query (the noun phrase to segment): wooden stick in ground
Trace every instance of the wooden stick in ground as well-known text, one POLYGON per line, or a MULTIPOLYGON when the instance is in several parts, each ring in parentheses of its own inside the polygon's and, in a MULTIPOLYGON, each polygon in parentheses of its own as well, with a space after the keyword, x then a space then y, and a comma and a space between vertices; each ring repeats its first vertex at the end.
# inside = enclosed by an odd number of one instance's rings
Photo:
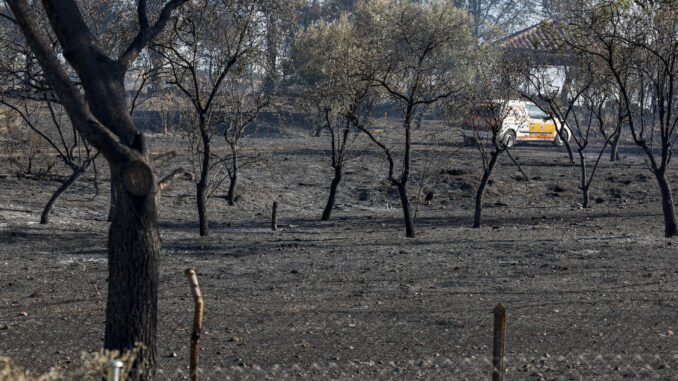
POLYGON ((271 227, 273 231, 277 231, 277 215, 278 205, 277 201, 274 201, 272 209, 272 216, 271 223, 271 227))
POLYGON ((505 345, 506 323, 506 311, 504 305, 500 303, 494 308, 494 318, 493 363, 493 381, 503 381, 504 377, 504 363, 505 345))
POLYGON ((203 309, 203 298, 199 286, 195 269, 191 268, 184 271, 188 279, 194 301, 194 314, 193 329, 191 339, 190 368, 190 381, 196 381, 198 380, 199 343, 202 327, 203 309))

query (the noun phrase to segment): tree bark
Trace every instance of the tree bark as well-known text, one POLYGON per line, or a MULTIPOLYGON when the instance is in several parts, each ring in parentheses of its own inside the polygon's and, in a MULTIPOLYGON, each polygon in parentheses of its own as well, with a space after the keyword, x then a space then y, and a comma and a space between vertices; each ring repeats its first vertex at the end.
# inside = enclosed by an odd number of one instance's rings
POLYGON ((54 43, 41 27, 31 3, 25 0, 6 0, 25 38, 43 69, 44 77, 59 98, 74 128, 96 149, 103 154, 110 166, 112 182, 117 202, 113 211, 108 240, 108 263, 109 277, 104 348, 123 351, 133 349, 138 342, 145 346, 138 354, 134 365, 135 373, 126 379, 153 381, 156 362, 157 298, 159 271, 158 261, 160 248, 157 221, 157 187, 149 164, 148 151, 143 138, 130 117, 124 83, 125 73, 142 49, 163 30, 173 11, 188 0, 171 0, 164 5, 155 23, 151 25, 148 21, 145 2, 139 2, 138 18, 140 22, 138 34, 118 59, 111 59, 99 45, 84 21, 76 0, 43 0, 41 4, 62 49, 62 59, 54 50, 54 43), (73 75, 64 69, 63 58, 76 71, 82 85, 82 92, 72 81, 73 75))
POLYGON ((200 180, 197 184, 197 204, 199 219, 199 230, 200 236, 209 236, 209 230, 208 221, 206 213, 207 202, 206 191, 206 185, 204 181, 200 180))
POLYGON ((664 171, 657 171, 655 174, 660 188, 662 199, 662 207, 664 216, 665 228, 665 237, 673 237, 678 235, 678 229, 671 188, 664 171))
MULTIPOLYGON (((108 247, 108 292, 106 314, 105 349, 131 350, 139 342, 144 344, 133 367, 132 380, 152 380, 156 361, 157 301, 159 270, 159 257, 160 245, 158 232, 155 193, 142 196, 131 195, 120 185, 115 189, 118 196, 118 206, 114 209, 113 220, 109 228, 108 247)), ((114 181, 116 185, 122 181, 114 181)))
POLYGON ((401 204, 403 211, 404 219, 406 230, 406 237, 411 238, 415 238, 415 231, 413 219, 412 219, 410 206, 406 185, 401 182, 397 186, 398 192, 400 196, 401 204))
POLYGON ((108 222, 112 222, 115 208, 117 201, 116 187, 115 186, 113 182, 113 179, 111 177, 110 184, 110 193, 109 208, 107 220, 108 222))
POLYGON ((498 160, 500 152, 498 151, 493 151, 491 154, 491 158, 480 182, 478 189, 476 193, 475 203, 474 222, 473 227, 478 229, 481 225, 482 205, 482 200, 486 186, 494 168, 498 160))
POLYGON ((588 208, 590 203, 589 191, 589 187, 587 181, 587 170, 584 152, 581 150, 579 150, 578 153, 580 157, 581 180, 582 200, 582 208, 588 208))
POLYGON ((324 222, 330 219, 330 216, 335 204, 336 195, 338 186, 342 178, 342 166, 337 164, 334 168, 335 172, 334 177, 331 183, 329 196, 321 218, 324 222))
POLYGON ((406 237, 414 239, 415 235, 414 222, 412 218, 407 190, 407 185, 409 177, 411 152, 411 127, 413 114, 415 110, 413 103, 409 103, 406 110, 403 124, 405 131, 405 150, 403 158, 403 166, 402 175, 399 181, 395 183, 397 187, 400 196, 406 230, 406 237))
POLYGON ((89 164, 84 167, 74 171, 70 177, 55 191, 48 202, 45 206, 41 215, 40 224, 48 224, 49 220, 49 215, 54 205, 60 196, 73 184, 84 174, 89 164))
POLYGON ((197 184, 197 205, 199 218, 200 232, 200 236, 209 236, 208 218, 206 213, 207 203, 207 191, 210 160, 210 138, 208 133, 204 114, 200 118, 200 129, 203 148, 202 165, 200 178, 197 184))
POLYGON ((573 151, 571 146, 568 140, 564 139, 562 139, 563 142, 566 149, 568 153, 569 161, 571 163, 575 163, 573 151))
POLYGON ((238 179, 238 169, 239 165, 238 161, 237 150, 235 144, 229 143, 232 155, 232 167, 229 177, 230 182, 227 196, 228 204, 231 206, 233 206, 235 202, 237 181, 238 179))
POLYGON ((620 140, 621 132, 621 130, 618 130, 615 134, 611 147, 610 157, 610 161, 618 161, 619 159, 618 148, 620 140))
POLYGON ((229 177, 230 182, 229 184, 229 188, 227 196, 227 200, 229 205, 232 206, 235 204, 236 190, 238 176, 236 172, 234 172, 232 176, 229 177))

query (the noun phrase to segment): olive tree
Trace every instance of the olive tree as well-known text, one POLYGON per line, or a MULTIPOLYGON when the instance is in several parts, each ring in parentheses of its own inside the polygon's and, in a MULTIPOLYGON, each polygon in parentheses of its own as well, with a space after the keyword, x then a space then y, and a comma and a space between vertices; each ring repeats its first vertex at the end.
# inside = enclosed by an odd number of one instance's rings
POLYGON ((600 1, 576 0, 564 5, 564 24, 566 28, 566 42, 570 48, 596 59, 613 79, 615 91, 618 95, 634 142, 644 153, 649 169, 656 179, 661 193, 665 237, 678 236, 678 228, 670 183, 667 176, 678 128, 678 35, 678 2, 673 1, 661 2, 646 0, 629 1, 613 0, 600 1))
POLYGON ((50 154, 37 158, 41 147, 49 147, 71 173, 54 192, 43 209, 40 220, 41 224, 48 224, 50 211, 60 196, 87 171, 98 155, 70 124, 58 100, 45 81, 41 67, 21 36, 21 32, 8 19, 1 19, 0 24, 0 56, 4 57, 0 62, 0 81, 4 87, 0 93, 0 103, 19 123, 14 124, 10 132, 10 139, 4 143, 9 152, 8 159, 15 167, 18 175, 32 175, 35 170, 35 161, 46 162, 47 170, 38 169, 38 174, 48 171, 55 166, 50 154))
POLYGON ((408 187, 412 169, 412 134, 416 115, 423 108, 427 108, 451 98, 467 88, 473 77, 477 44, 473 37, 471 20, 466 12, 455 7, 449 1, 437 0, 418 3, 402 0, 359 1, 354 13, 361 49, 366 53, 359 63, 360 78, 377 86, 384 96, 398 106, 402 117, 397 147, 393 146, 372 132, 368 126, 357 126, 383 153, 388 163, 388 179, 398 192, 403 212, 407 238, 415 236, 414 220, 411 212, 408 187))
POLYGON ((108 249, 108 295, 106 309, 106 328, 104 346, 108 349, 128 350, 141 342, 145 347, 137 356, 135 379, 152 379, 155 364, 160 243, 158 230, 157 205, 161 191, 184 172, 179 170, 160 181, 156 181, 144 136, 136 128, 130 116, 127 96, 124 86, 125 74, 146 45, 162 31, 174 11, 187 0, 169 0, 154 14, 149 14, 146 0, 139 0, 136 10, 136 33, 119 49, 106 51, 91 32, 76 1, 72 0, 44 0, 39 4, 23 0, 5 0, 11 11, 11 17, 19 28, 41 67, 46 81, 59 99, 73 126, 108 162, 111 170, 112 186, 116 187, 118 200, 109 230, 108 249), (60 58, 39 17, 36 8, 44 12, 63 54, 60 58), (69 72, 71 68, 77 76, 77 84, 69 72))
POLYGON ((350 156, 351 141, 356 138, 357 126, 367 126, 372 107, 377 97, 371 82, 362 80, 358 75, 358 62, 364 52, 360 48, 355 26, 346 13, 338 19, 329 23, 321 22, 317 25, 310 26, 298 33, 292 48, 291 57, 295 83, 299 89, 296 94, 301 101, 302 107, 315 116, 320 130, 327 132, 326 136, 329 141, 333 174, 328 197, 321 219, 328 220, 334 207, 338 188, 342 179, 345 166, 350 156))
POLYGON ((525 84, 520 94, 533 102, 549 115, 554 122, 561 126, 567 126, 568 129, 562 128, 558 131, 561 142, 571 137, 578 155, 580 172, 579 180, 582 197, 582 208, 590 208, 590 189, 602 157, 610 142, 616 135, 620 124, 610 120, 606 107, 613 95, 610 88, 611 78, 605 72, 600 70, 599 63, 584 56, 579 56, 564 68, 568 71, 567 77, 573 78, 559 85, 559 76, 547 67, 529 65, 524 72, 525 84), (592 165, 587 162, 586 155, 589 144, 601 135, 602 144, 592 165))
POLYGON ((473 227, 478 229, 481 225, 483 205, 483 199, 486 187, 502 154, 506 153, 517 166, 519 164, 510 156, 510 151, 516 140, 515 132, 505 132, 503 128, 503 121, 510 118, 519 122, 526 120, 526 110, 511 103, 510 100, 516 99, 521 78, 519 74, 523 66, 523 61, 509 53, 502 54, 489 47, 484 47, 484 58, 475 79, 475 86, 469 93, 469 99, 475 103, 465 121, 475 130, 474 135, 480 138, 475 146, 480 154, 482 165, 482 175, 476 191, 475 199, 473 227))
POLYGON ((247 127, 254 124, 260 112, 271 104, 276 83, 267 75, 265 79, 261 81, 258 74, 249 67, 237 75, 231 76, 225 81, 222 90, 222 95, 228 102, 227 106, 215 118, 215 123, 219 131, 223 136, 228 147, 227 152, 222 155, 215 155, 217 163, 223 164, 229 183, 226 199, 229 205, 234 205, 237 198, 237 188, 239 176, 242 168, 259 160, 256 154, 244 152, 243 145, 245 140, 247 127))
MULTIPOLYGON (((188 134, 196 163, 196 185, 200 235, 205 236, 209 234, 207 211, 209 198, 216 191, 219 181, 213 181, 219 172, 213 166, 223 164, 223 159, 215 162, 212 150, 212 140, 217 131, 221 115, 235 111, 237 100, 231 100, 224 88, 225 84, 235 85, 238 90, 252 93, 249 83, 236 81, 244 73, 260 73, 264 82, 270 78, 267 74, 271 70, 266 43, 270 38, 265 27, 272 8, 268 7, 270 0, 199 0, 188 3, 173 23, 172 33, 155 45, 154 50, 163 57, 168 68, 169 83, 177 88, 190 105, 186 115, 188 134)), ((242 132, 243 123, 233 127, 242 132)))
MULTIPOLYGON (((61 161, 72 172, 54 192, 44 207, 40 219, 40 224, 47 224, 49 220, 49 215, 53 207, 61 195, 83 175, 90 167, 99 154, 90 145, 87 141, 83 139, 77 131, 71 127, 60 105, 46 96, 42 101, 34 101, 27 97, 8 97, 0 96, 0 104, 4 105, 18 115, 29 132, 39 139, 45 142, 47 146, 54 150, 61 161)), ((28 168, 22 169, 30 174, 32 158, 28 157, 28 168)), ((28 139, 27 144, 31 145, 34 139, 28 139)), ((9 144, 17 144, 17 141, 13 141, 9 144)))

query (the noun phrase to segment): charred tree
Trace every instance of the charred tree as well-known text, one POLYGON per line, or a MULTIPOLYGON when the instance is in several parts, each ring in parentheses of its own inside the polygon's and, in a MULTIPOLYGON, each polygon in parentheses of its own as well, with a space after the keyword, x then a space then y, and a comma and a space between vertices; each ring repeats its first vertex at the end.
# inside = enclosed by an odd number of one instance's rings
POLYGON ((208 178, 209 174, 211 149, 210 144, 211 136, 207 124, 206 110, 202 109, 200 113, 199 120, 200 125, 199 126, 200 138, 202 142, 201 165, 200 177, 196 185, 197 193, 197 206, 199 218, 199 230, 200 236, 205 236, 209 235, 209 230, 207 212, 207 206, 208 178))
POLYGON ((619 159, 619 145, 621 134, 621 128, 615 135, 612 141, 612 143, 610 151, 610 160, 611 162, 618 161, 619 159))
POLYGON ((327 202, 322 215, 321 219, 324 221, 328 221, 330 219, 331 213, 334 207, 335 203, 338 186, 342 179, 342 166, 337 164, 334 168, 334 176, 331 183, 327 202))
POLYGON ((476 192, 475 200, 474 219, 473 227, 478 229, 481 225, 482 207, 482 201, 484 193, 490 177, 498 160, 501 150, 493 150, 490 154, 490 159, 488 164, 483 173, 480 183, 476 192))
POLYGON ((237 152, 237 149, 234 144, 229 144, 231 149, 232 171, 229 171, 229 187, 227 195, 227 200, 229 205, 233 206, 235 204, 236 196, 236 190, 238 178, 239 161, 237 152))
POLYGON ((61 195, 77 181, 87 170, 92 162, 93 162, 94 158, 90 158, 79 167, 73 169, 73 173, 68 178, 53 194, 50 198, 48 202, 45 206, 41 215, 40 224, 47 224, 49 221, 49 215, 53 207, 61 195))
POLYGON ((615 2, 607 2, 600 4, 577 0, 566 4, 562 21, 567 30, 564 41, 569 48, 600 62, 603 69, 613 79, 614 87, 625 116, 624 120, 636 145, 643 150, 651 172, 656 178, 662 198, 662 210, 664 217, 664 232, 666 237, 675 237, 678 232, 671 188, 666 177, 678 131, 678 116, 676 112, 678 67, 677 37, 675 32, 678 4, 674 2, 635 2, 626 6, 621 6, 615 2))
MULTIPOLYGON (((325 110, 325 115, 327 126, 332 142, 332 166, 334 170, 334 175, 330 187, 328 198, 321 218, 324 222, 330 219, 331 213, 334 208, 338 188, 343 176, 343 168, 347 153, 347 144, 352 126, 351 119, 347 117, 344 120, 344 125, 339 134, 336 134, 329 116, 329 110, 325 110)), ((355 119, 358 120, 359 116, 355 119)), ((352 109, 355 111, 355 107, 352 109)))
POLYGON ((106 311, 106 329, 104 343, 106 349, 130 350, 139 342, 144 345, 135 362, 136 371, 131 378, 137 380, 153 380, 156 360, 157 301, 159 269, 158 264, 160 246, 157 221, 157 197, 163 187, 155 182, 143 136, 135 127, 129 114, 124 83, 125 74, 142 49, 162 30, 174 10, 186 0, 171 0, 164 5, 155 23, 150 24, 145 1, 138 2, 139 32, 118 58, 111 58, 105 53, 89 30, 74 0, 44 0, 42 4, 51 26, 63 50, 63 56, 75 70, 82 84, 82 92, 77 88, 53 48, 30 4, 25 0, 7 0, 18 25, 44 71, 46 80, 59 98, 73 125, 84 138, 105 157, 109 164, 118 200, 109 230, 108 251, 109 284, 106 311))
MULTIPOLYGON (((31 131, 35 133, 53 149, 61 160, 73 173, 62 183, 52 195, 41 213, 40 224, 47 224, 49 220, 49 214, 60 196, 65 192, 83 175, 99 154, 94 153, 88 143, 82 139, 77 130, 73 129, 72 136, 67 137, 66 129, 59 116, 55 106, 53 96, 44 94, 41 98, 35 92, 35 88, 31 87, 22 94, 24 98, 5 99, 0 96, 0 104, 5 105, 18 114, 31 131), (33 100, 41 102, 39 107, 44 107, 48 109, 51 126, 57 133, 58 138, 53 138, 34 123, 33 116, 26 105, 29 100, 33 100), (24 102, 23 107, 19 107, 13 102, 24 102)), ((30 162, 26 170, 31 171, 30 162)))
MULTIPOLYGON (((242 97, 235 101, 231 96, 237 88, 243 98, 255 92, 243 95, 252 83, 244 83, 240 78, 249 77, 252 71, 264 69, 268 78, 269 70, 266 59, 267 30, 274 31, 264 27, 269 17, 276 17, 271 8, 266 8, 267 2, 225 2, 213 0, 200 0, 187 3, 176 20, 172 32, 165 40, 154 45, 154 49, 164 60, 170 73, 169 80, 191 105, 185 116, 188 121, 189 135, 196 174, 196 195, 200 236, 209 235, 209 224, 207 211, 209 200, 224 179, 222 166, 228 161, 213 154, 211 144, 220 122, 219 115, 239 115, 242 97)), ((265 79, 266 86, 273 84, 265 79)))

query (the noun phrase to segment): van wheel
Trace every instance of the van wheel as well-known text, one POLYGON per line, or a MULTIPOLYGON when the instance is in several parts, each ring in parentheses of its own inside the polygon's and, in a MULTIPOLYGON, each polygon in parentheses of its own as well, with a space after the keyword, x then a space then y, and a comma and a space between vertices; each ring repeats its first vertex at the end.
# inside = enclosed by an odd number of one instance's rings
POLYGON ((466 146, 473 146, 475 142, 475 139, 470 137, 464 136, 463 139, 463 145, 466 146))
POLYGON ((514 131, 509 131, 502 137, 501 146, 500 148, 511 148, 515 145, 516 135, 514 131))
MULTIPOLYGON (((558 147, 560 147, 564 145, 564 143, 559 134, 556 132, 555 136, 556 134, 554 141, 553 139, 553 144, 558 147)), ((566 140, 569 140, 569 134, 567 130, 563 130, 562 132, 566 140)))

